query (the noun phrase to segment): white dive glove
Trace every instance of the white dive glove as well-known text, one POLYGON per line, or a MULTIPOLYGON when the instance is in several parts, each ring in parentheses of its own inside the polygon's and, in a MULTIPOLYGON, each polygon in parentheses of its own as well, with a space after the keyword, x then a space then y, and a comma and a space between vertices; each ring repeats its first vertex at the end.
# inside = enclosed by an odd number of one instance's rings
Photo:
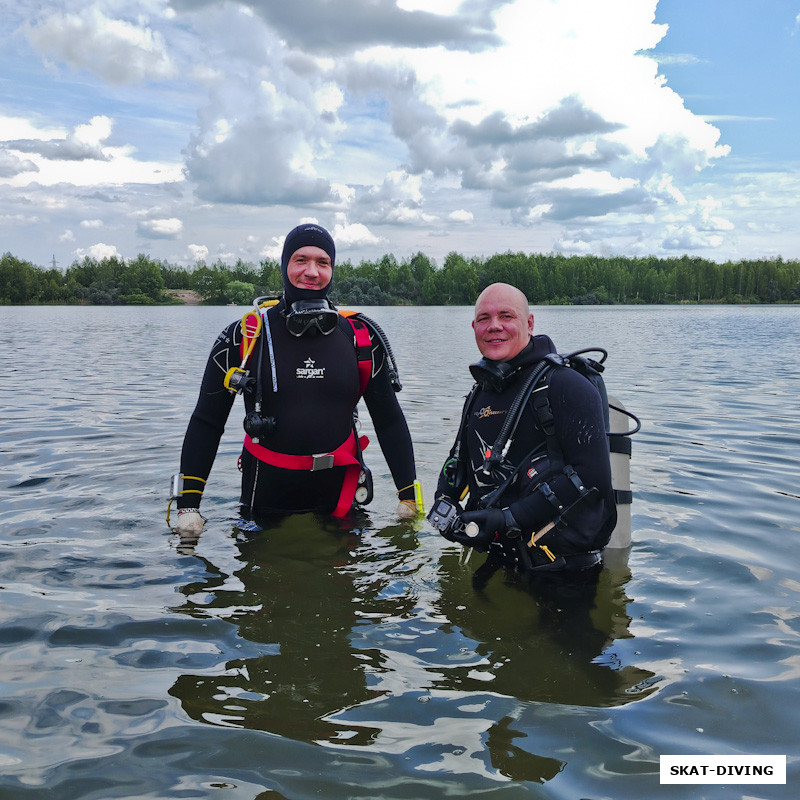
POLYGON ((400 501, 397 508, 397 517, 401 519, 409 519, 419 517, 419 510, 414 500, 407 500, 405 501, 400 501))
POLYGON ((175 532, 181 535, 198 535, 202 532, 204 525, 204 519, 196 508, 186 508, 178 510, 178 519, 174 529, 175 532))

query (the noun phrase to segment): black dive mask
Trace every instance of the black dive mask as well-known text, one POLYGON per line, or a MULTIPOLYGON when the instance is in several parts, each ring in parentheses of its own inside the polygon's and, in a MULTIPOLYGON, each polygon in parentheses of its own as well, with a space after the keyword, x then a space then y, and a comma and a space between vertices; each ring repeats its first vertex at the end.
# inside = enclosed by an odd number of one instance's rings
POLYGON ((339 325, 339 314, 335 309, 331 308, 326 299, 317 301, 297 301, 292 304, 290 309, 286 314, 286 323, 288 331, 293 335, 299 337, 309 332, 328 335, 339 325))
POLYGON ((501 393, 521 368, 507 362, 495 361, 482 357, 477 363, 470 365, 469 369, 475 381, 480 385, 482 389, 501 393))

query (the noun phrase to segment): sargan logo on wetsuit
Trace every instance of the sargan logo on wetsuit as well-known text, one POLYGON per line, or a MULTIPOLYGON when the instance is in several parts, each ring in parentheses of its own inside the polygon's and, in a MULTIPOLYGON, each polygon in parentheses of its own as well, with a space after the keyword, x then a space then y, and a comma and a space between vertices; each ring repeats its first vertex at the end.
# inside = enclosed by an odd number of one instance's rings
POLYGON ((315 362, 313 359, 309 358, 304 363, 304 367, 298 367, 296 371, 296 377, 299 379, 320 379, 324 378, 325 367, 319 368, 314 366, 315 362))

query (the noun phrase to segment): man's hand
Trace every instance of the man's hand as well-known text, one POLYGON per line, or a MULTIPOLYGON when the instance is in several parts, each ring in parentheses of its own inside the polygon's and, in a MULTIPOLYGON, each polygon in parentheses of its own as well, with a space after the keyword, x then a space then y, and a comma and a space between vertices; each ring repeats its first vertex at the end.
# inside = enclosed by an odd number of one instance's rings
POLYGON ((400 501, 397 508, 397 516, 401 519, 412 519, 418 517, 420 512, 414 499, 400 501))
POLYGON ((499 509, 482 509, 468 512, 460 513, 458 531, 453 531, 452 536, 453 540, 482 552, 488 550, 490 545, 497 537, 502 535, 506 532, 507 524, 503 511, 499 509))
POLYGON ((204 519, 196 508, 187 508, 185 509, 179 509, 177 523, 174 528, 175 532, 182 536, 196 536, 202 533, 204 525, 204 519))

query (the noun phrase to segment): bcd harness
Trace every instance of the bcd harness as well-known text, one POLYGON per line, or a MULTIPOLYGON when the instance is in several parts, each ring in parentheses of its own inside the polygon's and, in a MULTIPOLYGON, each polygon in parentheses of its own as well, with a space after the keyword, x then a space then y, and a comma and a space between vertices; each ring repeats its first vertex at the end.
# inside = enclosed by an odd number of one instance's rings
MULTIPOLYGON (((245 420, 244 448, 259 461, 279 468, 314 472, 340 466, 345 467, 341 491, 332 517, 344 517, 353 504, 357 491, 363 487, 361 502, 366 503, 371 499, 371 482, 361 454, 369 442, 368 437, 357 435, 355 427, 356 419, 355 411, 353 428, 345 441, 331 452, 303 455, 283 453, 269 449, 262 444, 256 430, 249 430, 245 420)), ((263 328, 271 365, 273 391, 277 391, 274 357, 267 310, 279 301, 273 298, 263 303, 255 302, 255 308, 244 315, 241 325, 242 339, 240 346, 241 365, 229 370, 224 379, 225 386, 233 393, 246 388, 250 379, 246 366, 263 328)), ((359 379, 359 399, 363 394, 372 376, 372 338, 364 316, 358 312, 338 310, 341 317, 347 321, 352 329, 359 379)), ((374 321, 368 321, 384 348, 393 386, 396 392, 401 388, 390 349, 383 333, 374 321)), ((256 379, 256 415, 261 415, 261 374, 256 379)), ((261 358, 265 354, 262 344, 261 358)))
MULTIPOLYGON (((578 499, 567 505, 558 498, 545 480, 537 488, 553 507, 554 515, 551 521, 538 531, 533 532, 528 544, 532 546, 551 529, 563 525, 568 514, 580 503, 597 491, 595 487, 586 487, 572 466, 565 463, 564 454, 556 434, 554 418, 549 399, 549 378, 558 367, 573 368, 590 381, 601 397, 610 452, 631 454, 630 437, 642 427, 637 417, 627 410, 612 406, 617 411, 633 419, 636 424, 633 430, 622 433, 611 433, 609 422, 609 401, 602 375, 607 352, 599 348, 589 348, 565 356, 555 353, 548 354, 526 373, 521 387, 510 406, 504 423, 494 443, 484 452, 483 473, 494 478, 498 486, 481 498, 477 508, 499 508, 503 494, 516 482, 521 472, 537 454, 541 446, 530 452, 509 473, 506 457, 525 408, 529 403, 534 411, 540 428, 544 434, 551 474, 562 473, 568 478, 578 492, 578 499), (599 361, 586 357, 585 353, 599 351, 602 355, 599 361)), ((476 383, 467 397, 452 458, 448 462, 454 480, 447 479, 459 492, 468 484, 465 472, 466 465, 460 451, 465 447, 467 420, 481 385, 476 383)), ((615 504, 631 504, 633 493, 614 489, 615 504)))

